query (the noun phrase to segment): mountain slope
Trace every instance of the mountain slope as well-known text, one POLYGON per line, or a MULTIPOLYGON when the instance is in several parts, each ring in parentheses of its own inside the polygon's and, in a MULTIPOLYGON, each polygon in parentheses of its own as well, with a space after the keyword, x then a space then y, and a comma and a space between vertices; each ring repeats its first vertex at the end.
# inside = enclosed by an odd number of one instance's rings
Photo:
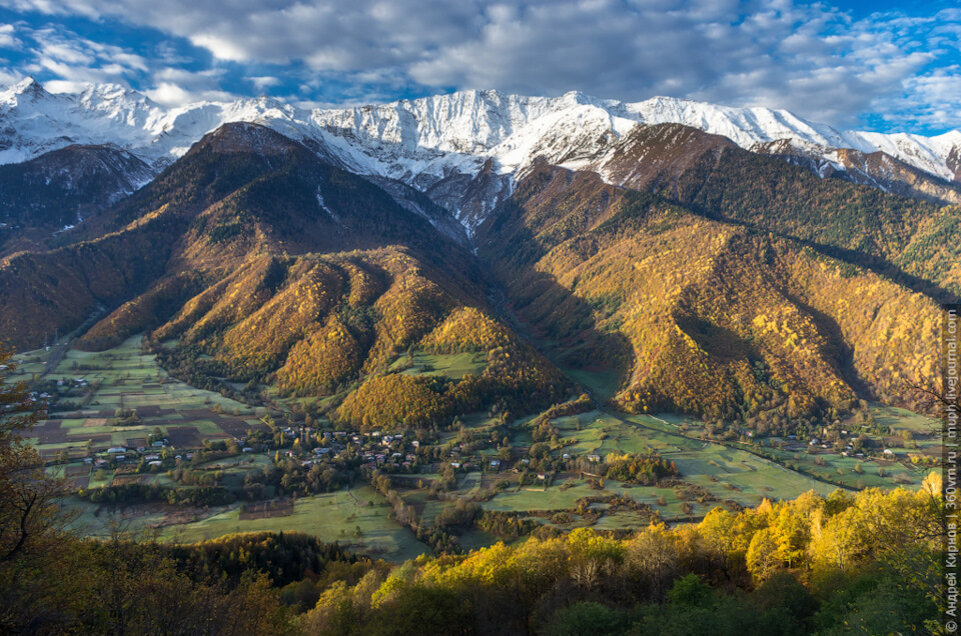
POLYGON ((226 125, 209 134, 147 186, 79 228, 87 239, 44 253, 15 255, 0 267, 0 325, 19 349, 34 346, 48 333, 70 331, 100 305, 112 309, 77 341, 79 347, 101 349, 116 345, 132 334, 147 331, 149 343, 170 342, 157 352, 171 370, 198 386, 229 388, 221 379, 276 385, 283 394, 348 397, 342 417, 360 423, 371 421, 368 412, 378 413, 378 426, 447 425, 454 415, 490 407, 520 411, 547 406, 563 398, 569 387, 556 368, 492 317, 486 303, 486 286, 471 256, 459 241, 438 230, 425 216, 435 213, 425 201, 415 212, 370 181, 321 162, 312 150, 263 126, 241 123, 226 125), (393 366, 406 351, 419 347, 484 356, 477 374, 460 377, 411 377, 393 366), (406 409, 392 385, 411 384, 403 394, 435 406, 434 410, 406 409), (459 337, 440 345, 435 331, 448 324, 457 315, 459 337), (480 343, 463 334, 499 333, 480 343))
POLYGON ((953 204, 961 203, 961 181, 955 179, 950 181, 919 169, 882 151, 867 153, 852 149, 827 150, 822 148, 808 149, 786 139, 753 145, 750 150, 759 154, 769 154, 783 158, 792 163, 806 168, 822 177, 835 177, 902 196, 923 199, 936 203, 953 204))
POLYGON ((154 173, 146 164, 130 153, 111 146, 87 146, 73 145, 46 153, 32 160, 18 164, 0 165, 0 226, 4 227, 0 235, 0 255, 20 249, 33 248, 50 238, 52 232, 69 228, 94 215, 133 192, 152 179, 154 173))
POLYGON ((942 248, 961 243, 957 221, 961 220, 961 210, 956 206, 944 206, 888 194, 880 190, 838 179, 821 179, 810 171, 775 158, 745 151, 725 138, 680 125, 639 126, 621 140, 595 166, 606 181, 641 191, 656 193, 707 216, 733 221, 812 243, 860 264, 873 266, 889 276, 920 279, 911 285, 945 297, 961 295, 961 272, 954 250, 942 248), (933 244, 929 239, 935 226, 944 244, 933 244))
MULTIPOLYGON (((101 307, 110 311, 78 340, 82 347, 101 350, 141 331, 170 370, 196 385, 237 391, 229 382, 272 387, 284 395, 323 397, 335 417, 362 427, 444 425, 458 414, 483 408, 524 413, 564 398, 571 386, 531 343, 541 343, 559 364, 589 373, 611 368, 622 375, 614 402, 629 411, 679 411, 781 432, 835 421, 863 408, 862 398, 929 409, 910 387, 935 374, 937 299, 961 294, 959 211, 823 175, 738 145, 786 127, 823 140, 832 132, 780 113, 724 109, 660 99, 634 106, 596 100, 574 93, 554 100, 472 92, 367 109, 303 112, 266 100, 182 109, 152 149, 157 165, 178 156, 153 182, 85 221, 50 252, 13 255, 0 264, 0 323, 18 347, 34 346, 55 330, 68 332, 101 307), (417 355, 470 357, 472 372, 465 375, 425 370, 412 363, 417 355), (267 124, 225 123, 181 154, 174 144, 220 117, 255 115, 267 124), (676 123, 637 123, 698 116, 735 139, 676 123)), ((62 98, 28 86, 16 104, 62 98)), ((852 167, 874 161, 850 155, 852 167)))
POLYGON ((782 431, 838 417, 859 408, 858 397, 925 407, 908 385, 935 374, 939 309, 933 301, 859 267, 817 253, 798 242, 696 215, 663 199, 607 185, 594 173, 574 173, 541 163, 518 184, 514 196, 477 229, 481 257, 505 289, 513 310, 534 325, 573 364, 600 366, 614 359, 625 372, 615 403, 630 411, 680 411, 782 431))

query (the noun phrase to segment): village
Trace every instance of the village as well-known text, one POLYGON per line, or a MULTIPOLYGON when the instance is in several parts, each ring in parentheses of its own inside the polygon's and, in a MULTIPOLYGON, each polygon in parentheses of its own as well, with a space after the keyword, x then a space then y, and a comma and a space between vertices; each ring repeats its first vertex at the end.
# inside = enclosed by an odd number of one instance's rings
POLYGON ((107 520, 120 517, 171 536, 211 537, 223 532, 288 527, 317 532, 333 522, 338 540, 355 542, 358 550, 407 555, 427 546, 489 544, 501 532, 541 527, 563 531, 583 524, 615 530, 648 523, 652 517, 676 524, 700 518, 717 505, 735 510, 773 498, 790 498, 811 489, 826 495, 834 490, 917 482, 922 467, 938 460, 924 419, 878 410, 877 431, 828 427, 809 437, 794 435, 754 438, 751 431, 729 427, 720 436, 695 419, 666 415, 627 415, 596 409, 589 400, 523 419, 506 419, 497 413, 478 413, 434 427, 368 427, 364 430, 338 425, 301 402, 272 399, 266 406, 251 405, 216 392, 195 388, 169 376, 134 338, 120 347, 97 354, 51 347, 19 356, 18 378, 34 382, 30 400, 46 406, 46 417, 30 434, 50 474, 61 478, 73 494, 68 501, 92 533, 106 532, 107 520), (455 504, 475 510, 471 515, 452 509, 455 504))

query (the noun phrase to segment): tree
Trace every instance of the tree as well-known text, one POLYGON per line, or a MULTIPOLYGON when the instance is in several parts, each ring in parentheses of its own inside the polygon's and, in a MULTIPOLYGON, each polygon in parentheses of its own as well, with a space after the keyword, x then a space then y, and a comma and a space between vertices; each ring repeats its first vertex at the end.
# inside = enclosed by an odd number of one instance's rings
POLYGON ((36 423, 42 412, 30 402, 24 383, 6 384, 3 380, 16 370, 10 351, 0 350, 0 563, 12 562, 22 554, 37 548, 48 538, 52 531, 51 521, 55 511, 54 500, 59 491, 59 483, 46 477, 39 454, 23 440, 23 434, 36 423))
POLYGON ((779 546, 774 534, 770 528, 763 528, 754 535, 748 548, 746 558, 748 570, 757 580, 764 581, 774 574, 783 563, 778 559, 779 546))
POLYGON ((703 605, 710 601, 712 594, 711 588, 705 583, 694 573, 690 573, 683 577, 678 579, 667 594, 668 600, 671 604, 691 607, 695 607, 703 605))
POLYGON ((654 597, 660 599, 668 582, 672 580, 679 568, 679 560, 676 547, 673 542, 667 529, 663 524, 653 524, 635 536, 633 540, 628 543, 626 559, 629 567, 643 577, 649 584, 654 597))
POLYGON ((59 589, 63 582, 62 571, 51 567, 47 557, 62 546, 58 538, 62 536, 54 500, 60 493, 60 483, 46 477, 39 454, 23 440, 23 434, 35 424, 42 412, 31 402, 24 383, 7 384, 3 381, 16 370, 10 352, 0 350, 0 599, 0 633, 43 631, 42 607, 48 609, 58 603, 59 589))

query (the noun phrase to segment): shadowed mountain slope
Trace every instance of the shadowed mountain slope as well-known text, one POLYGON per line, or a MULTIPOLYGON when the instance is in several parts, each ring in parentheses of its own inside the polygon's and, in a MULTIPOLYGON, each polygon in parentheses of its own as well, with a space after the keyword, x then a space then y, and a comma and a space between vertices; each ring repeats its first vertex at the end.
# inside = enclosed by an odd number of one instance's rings
POLYGON ((961 209, 885 193, 879 189, 839 179, 823 179, 805 168, 790 164, 777 157, 758 155, 737 147, 728 139, 674 124, 635 128, 604 160, 598 169, 608 181, 635 190, 655 193, 706 216, 726 220, 806 241, 893 277, 903 274, 902 283, 916 277, 915 287, 948 298, 961 294, 961 262, 954 246, 961 244, 961 209))
POLYGON ((77 224, 95 215, 135 191, 154 176, 154 172, 142 161, 128 152, 109 145, 97 146, 72 145, 42 155, 27 162, 0 166, 0 256, 17 250, 42 248, 51 238, 52 233, 77 224))

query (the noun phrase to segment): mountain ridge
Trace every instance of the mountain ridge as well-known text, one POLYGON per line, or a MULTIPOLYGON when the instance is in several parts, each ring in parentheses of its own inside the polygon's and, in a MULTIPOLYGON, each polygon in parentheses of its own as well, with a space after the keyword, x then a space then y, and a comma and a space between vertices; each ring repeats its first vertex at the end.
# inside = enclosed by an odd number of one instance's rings
MULTIPOLYGON (((238 99, 232 102, 202 102, 171 108, 160 106, 142 94, 114 85, 91 85, 78 94, 50 93, 38 82, 27 79, 0 92, 0 163, 19 162, 72 143, 115 143, 159 170, 186 152, 193 143, 225 122, 244 121, 262 124, 305 144, 329 163, 363 175, 396 179, 425 192, 448 178, 475 178, 485 170, 501 179, 500 191, 539 156, 565 168, 584 169, 638 125, 677 123, 725 137, 746 150, 781 141, 780 153, 814 156, 837 173, 851 173, 856 179, 867 167, 838 159, 838 150, 850 149, 864 155, 881 152, 937 181, 938 187, 927 187, 929 197, 950 189, 952 197, 961 197, 955 190, 961 168, 961 130, 930 137, 900 133, 887 134, 836 130, 830 126, 809 121, 784 110, 761 108, 735 108, 661 96, 633 103, 595 98, 575 91, 556 97, 529 97, 473 90, 377 105, 306 109, 268 97, 238 99)), ((459 218, 469 230, 481 221, 475 212, 459 218)))

